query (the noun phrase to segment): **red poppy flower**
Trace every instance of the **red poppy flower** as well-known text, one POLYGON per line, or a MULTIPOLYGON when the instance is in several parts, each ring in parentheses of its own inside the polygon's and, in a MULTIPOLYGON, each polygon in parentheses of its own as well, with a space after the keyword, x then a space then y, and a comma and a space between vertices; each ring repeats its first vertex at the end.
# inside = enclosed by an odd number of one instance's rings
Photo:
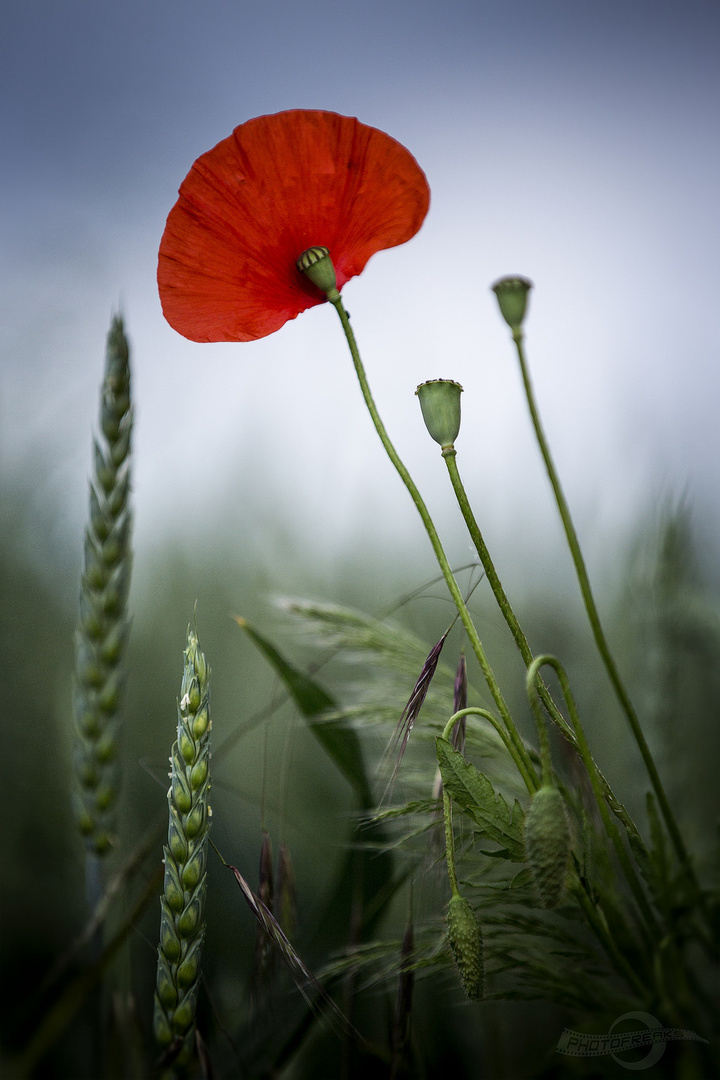
POLYGON ((424 174, 410 153, 391 137, 354 119, 323 111, 293 110, 249 120, 195 162, 179 189, 179 199, 170 212, 159 250, 158 282, 164 316, 177 331, 194 341, 249 341, 266 336, 303 311, 327 299, 296 267, 296 260, 308 247, 327 246, 335 267, 338 289, 362 270, 374 252, 406 242, 419 230, 429 206, 429 189, 424 174))

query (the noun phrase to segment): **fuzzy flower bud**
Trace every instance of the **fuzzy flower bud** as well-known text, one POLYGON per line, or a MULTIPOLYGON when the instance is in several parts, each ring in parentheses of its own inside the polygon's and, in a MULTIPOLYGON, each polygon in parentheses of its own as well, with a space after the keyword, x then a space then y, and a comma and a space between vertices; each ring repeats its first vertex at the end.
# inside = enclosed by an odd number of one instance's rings
POLYGON ((450 899, 447 916, 448 940, 468 998, 472 1000, 481 1000, 483 995, 484 966, 483 959, 483 946, 481 928, 472 907, 466 899, 456 892, 450 899))
POLYGON ((560 792, 553 786, 548 785, 542 787, 534 796, 525 821, 525 843, 526 855, 542 905, 547 909, 556 907, 562 897, 570 847, 570 832, 564 803, 560 792))
POLYGON ((520 331, 525 316, 529 291, 533 286, 529 279, 519 277, 507 277, 499 280, 491 287, 497 298, 502 316, 514 332, 520 331))
POLYGON ((459 432, 461 419, 460 395, 463 391, 463 387, 455 381, 438 379, 427 381, 417 387, 416 394, 419 398, 424 422, 431 437, 445 450, 451 448, 459 432))

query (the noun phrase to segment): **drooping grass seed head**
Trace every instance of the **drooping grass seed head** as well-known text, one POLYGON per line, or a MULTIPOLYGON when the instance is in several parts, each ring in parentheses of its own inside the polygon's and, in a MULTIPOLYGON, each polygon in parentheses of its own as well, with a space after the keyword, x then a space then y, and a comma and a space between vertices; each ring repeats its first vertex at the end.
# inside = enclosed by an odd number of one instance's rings
POLYGON ((543 907, 550 909, 556 907, 562 898, 570 848, 570 835, 568 819, 562 796, 556 787, 546 784, 534 796, 525 821, 525 841, 526 857, 532 873, 535 885, 543 907))

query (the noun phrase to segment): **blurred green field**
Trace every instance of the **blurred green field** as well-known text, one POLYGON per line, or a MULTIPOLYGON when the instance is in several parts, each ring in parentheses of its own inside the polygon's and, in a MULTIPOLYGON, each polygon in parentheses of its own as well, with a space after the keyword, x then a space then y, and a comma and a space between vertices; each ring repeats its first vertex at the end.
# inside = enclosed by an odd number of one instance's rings
MULTIPOLYGON (((278 592, 354 606, 371 615, 424 584, 407 552, 349 550, 333 564, 318 566, 311 552, 292 548, 292 521, 277 520, 276 535, 288 541, 278 568, 220 531, 216 546, 177 534, 135 554, 124 734, 120 842, 111 864, 118 867, 145 840, 150 854, 123 883, 105 932, 121 928, 160 865, 162 837, 167 828, 166 779, 187 625, 195 619, 202 647, 212 667, 212 840, 255 888, 262 829, 290 848, 297 880, 299 953, 313 970, 321 970, 345 943, 327 923, 326 905, 351 838, 352 792, 286 697, 268 664, 230 617, 240 613, 271 639, 300 667, 325 659, 312 635, 273 602, 278 592)), ((4 490, 0 522, 0 617, 3 665, 3 803, 7 817, 3 857, 0 954, 5 1000, 0 1017, 5 1076, 19 1075, 18 1055, 37 1035, 44 1017, 81 970, 82 952, 48 985, 48 977, 85 925, 83 849, 71 816, 72 752, 71 694, 72 646, 81 547, 56 542, 61 505, 35 499, 31 483, 4 490)), ((685 836, 707 874, 718 815, 716 766, 720 757, 720 632, 717 597, 709 574, 716 552, 706 536, 694 534, 689 513, 677 509, 637 524, 634 539, 609 569, 600 599, 610 635, 685 836)), ((199 1024, 213 1052, 215 1076, 364 1076, 362 1061, 342 1064, 343 1039, 326 1024, 305 1023, 303 999, 281 975, 259 1010, 252 977, 256 927, 230 873, 211 855, 199 1024), (302 1045, 289 1072, 272 1071, 277 1046, 293 1032, 302 1045)), ((582 1020, 551 1002, 490 1001, 469 1011, 450 963, 419 972, 412 1026, 414 1077, 518 1078, 590 1075, 552 1053, 562 1027, 582 1020)), ((535 575, 513 599, 535 649, 557 653, 567 666, 598 762, 632 813, 643 823, 646 778, 596 656, 574 592, 550 592, 535 575)), ((153 1076, 152 1005, 159 917, 159 886, 138 914, 106 977, 103 1001, 114 1020, 107 1031, 106 1076, 153 1076)), ((62 1022, 29 1076, 98 1080, 92 1018, 97 986, 81 989, 79 1008, 62 1022)), ((482 585, 473 596, 472 609, 493 665, 526 734, 533 739, 520 662, 482 585)), ((359 700, 373 684, 386 686, 386 705, 399 716, 414 681, 403 674, 383 682, 373 660, 334 658, 316 676, 339 701, 359 700)), ((448 625, 450 609, 437 582, 395 611, 391 620, 418 636, 428 650, 448 625)), ((373 981, 358 998, 353 1021, 373 1040, 382 1041, 391 1027, 397 978, 373 981)), ((441 865, 435 878, 416 881, 418 903, 442 913, 448 890, 441 865)), ((407 913, 407 891, 390 908, 377 936, 399 947, 407 913)), ((433 746, 420 738, 407 763, 408 777, 433 776, 433 746)), ((379 761, 388 731, 361 731, 370 769, 379 761)), ((455 629, 442 658, 452 670, 456 664, 461 635, 455 629)), ((419 546, 418 564, 429 565, 419 546)))

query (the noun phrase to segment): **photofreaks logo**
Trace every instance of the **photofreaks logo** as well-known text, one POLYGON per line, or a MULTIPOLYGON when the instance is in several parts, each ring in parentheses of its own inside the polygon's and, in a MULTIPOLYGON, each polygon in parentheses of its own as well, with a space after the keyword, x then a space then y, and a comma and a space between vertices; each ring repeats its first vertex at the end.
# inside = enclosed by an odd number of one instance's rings
POLYGON ((616 1019, 607 1035, 590 1035, 564 1028, 555 1051, 568 1056, 591 1057, 610 1055, 622 1067, 632 1070, 648 1069, 659 1061, 665 1050, 668 1041, 688 1040, 708 1043, 691 1030, 663 1027, 653 1015, 642 1012, 625 1013, 616 1019), (634 1060, 626 1060, 617 1055, 644 1047, 648 1047, 648 1052, 644 1057, 634 1060), (636 1022, 645 1026, 637 1030, 616 1032, 615 1028, 627 1021, 636 1022))

